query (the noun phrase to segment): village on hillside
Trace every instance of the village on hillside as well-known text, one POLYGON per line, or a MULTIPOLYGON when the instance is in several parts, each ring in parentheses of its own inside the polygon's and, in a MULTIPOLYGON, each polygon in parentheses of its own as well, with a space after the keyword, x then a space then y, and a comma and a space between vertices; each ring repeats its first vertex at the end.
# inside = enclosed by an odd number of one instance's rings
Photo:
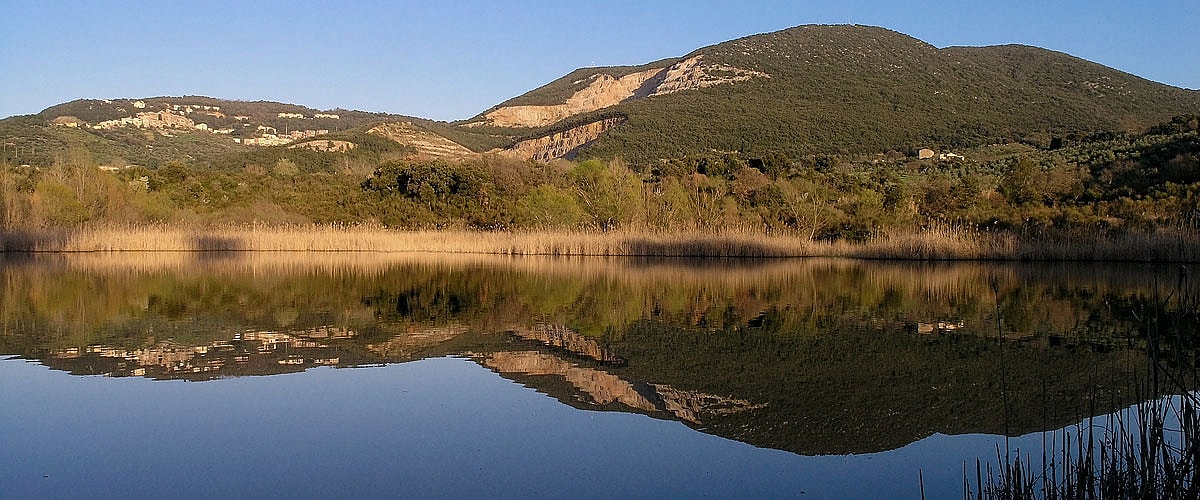
MULTIPOLYGON (((159 110, 149 110, 146 101, 138 100, 131 103, 135 109, 144 110, 125 117, 90 124, 74 116, 59 116, 50 121, 52 125, 75 128, 90 128, 96 130, 110 130, 126 127, 153 129, 165 136, 171 136, 173 131, 199 131, 223 135, 233 135, 239 129, 228 127, 218 128, 205 123, 206 118, 210 121, 227 118, 220 106, 200 104, 170 104, 159 110)), ((328 129, 312 129, 286 130, 281 134, 276 127, 250 124, 250 117, 245 115, 235 115, 231 117, 244 127, 256 127, 248 137, 230 137, 234 143, 257 146, 278 146, 329 133, 328 129)), ((301 113, 279 112, 276 118, 305 120, 326 119, 340 120, 339 114, 325 113, 315 113, 309 117, 301 113)))

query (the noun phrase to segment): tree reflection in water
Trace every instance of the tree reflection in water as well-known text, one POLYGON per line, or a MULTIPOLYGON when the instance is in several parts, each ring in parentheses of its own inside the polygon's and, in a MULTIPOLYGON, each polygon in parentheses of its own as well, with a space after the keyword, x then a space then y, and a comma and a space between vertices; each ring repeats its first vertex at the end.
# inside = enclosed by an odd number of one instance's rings
POLYGON ((459 355, 574 407, 639 413, 682 422, 700 430, 753 444, 808 455, 867 453, 897 448, 934 434, 1020 434, 1062 427, 1139 401, 1131 381, 1147 367, 1135 314, 1153 297, 1156 276, 1169 276, 1173 270, 1146 265, 1058 264, 934 264, 824 260, 685 261, 677 260, 524 258, 377 254, 157 254, 2 257, 0 353, 19 355, 71 373, 195 380, 296 372, 319 366, 360 366, 459 355), (1007 368, 1008 410, 1000 396, 1000 369, 1007 368))

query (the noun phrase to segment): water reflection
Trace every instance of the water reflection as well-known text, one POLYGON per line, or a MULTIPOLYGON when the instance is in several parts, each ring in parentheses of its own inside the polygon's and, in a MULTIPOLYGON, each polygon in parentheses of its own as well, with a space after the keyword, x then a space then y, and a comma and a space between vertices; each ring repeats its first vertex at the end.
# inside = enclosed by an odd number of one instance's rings
POLYGON ((667 416, 693 424, 701 424, 703 416, 714 414, 727 414, 765 407, 747 401, 692 391, 681 390, 665 385, 628 380, 609 372, 570 361, 551 354, 535 351, 507 351, 473 356, 477 362, 507 378, 523 382, 532 387, 539 388, 569 405, 587 408, 597 408, 647 414, 653 416, 667 416), (558 382, 566 382, 567 386, 563 386, 558 382))
POLYGON ((1021 434, 1060 427, 1137 401, 1129 382, 1146 369, 1138 316, 1176 270, 1143 265, 923 264, 812 260, 758 261, 678 261, 353 254, 158 254, 2 257, 0 354, 16 354, 74 374, 201 380, 298 372, 319 366, 352 367, 457 355, 576 408, 642 413, 755 445, 812 455, 862 453, 895 449, 934 434, 1021 434))
POLYGON ((318 366, 339 366, 347 356, 346 363, 352 365, 374 362, 348 351, 342 351, 328 342, 335 340, 353 339, 357 333, 344 328, 324 326, 284 333, 268 331, 248 331, 234 335, 230 340, 219 340, 200 345, 186 345, 171 341, 162 341, 147 347, 132 349, 102 344, 58 349, 47 352, 43 360, 49 366, 80 375, 141 376, 158 379, 208 380, 226 376, 265 375, 295 372, 318 366))

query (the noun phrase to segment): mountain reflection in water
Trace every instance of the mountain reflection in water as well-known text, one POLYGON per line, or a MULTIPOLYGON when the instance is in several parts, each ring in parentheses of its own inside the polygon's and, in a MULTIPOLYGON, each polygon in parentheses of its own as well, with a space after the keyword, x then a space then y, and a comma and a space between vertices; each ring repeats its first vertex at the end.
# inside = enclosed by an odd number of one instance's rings
POLYGON ((690 391, 683 391, 664 385, 629 381, 601 369, 585 367, 551 354, 534 351, 495 352, 475 357, 478 362, 506 377, 518 380, 529 380, 528 385, 551 392, 555 384, 541 384, 538 377, 553 377, 569 384, 565 395, 557 397, 568 404, 657 415, 664 414, 692 424, 700 424, 702 415, 712 413, 731 413, 762 407, 746 401, 690 391))
POLYGON ((1169 281, 1173 269, 1141 265, 1023 264, 926 264, 813 260, 759 261, 677 261, 350 254, 160 254, 0 257, 1 354, 19 355, 74 374, 201 380, 298 372, 317 366, 354 367, 449 356, 462 357, 577 408, 642 413, 755 445, 810 455, 876 452, 901 447, 933 434, 1004 433, 1015 435, 1056 428, 1136 402, 1130 381, 1146 368, 1134 313, 1153 299, 1157 279, 1169 281))

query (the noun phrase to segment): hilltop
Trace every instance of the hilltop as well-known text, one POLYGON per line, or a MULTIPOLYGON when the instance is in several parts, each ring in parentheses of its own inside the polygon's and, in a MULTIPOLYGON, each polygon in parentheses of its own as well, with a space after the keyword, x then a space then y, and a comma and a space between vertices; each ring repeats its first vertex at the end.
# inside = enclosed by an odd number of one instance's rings
POLYGON ((320 110, 299 105, 268 101, 239 101, 200 96, 108 99, 81 99, 49 107, 37 114, 0 120, 0 137, 5 143, 3 160, 13 164, 48 165, 69 152, 86 152, 95 162, 120 168, 130 166, 161 167, 170 162, 219 164, 237 162, 238 155, 253 154, 265 147, 301 147, 318 150, 330 148, 342 152, 362 144, 346 139, 366 133, 397 143, 388 148, 408 148, 414 157, 435 156, 460 156, 471 153, 471 149, 492 149, 496 139, 441 122, 410 116, 342 109, 320 110))
POLYGON ((550 146, 550 156, 619 157, 637 163, 712 151, 777 152, 793 157, 817 153, 907 151, 926 146, 958 147, 1104 131, 1135 132, 1179 114, 1200 110, 1200 92, 1163 85, 1059 52, 1022 45, 938 48, 903 34, 882 28, 862 26, 802 26, 705 47, 683 56, 642 66, 582 69, 490 109, 459 125, 495 132, 505 131, 525 141, 572 136, 575 140, 550 146), (572 134, 572 129, 589 126, 589 134, 572 134))
MULTIPOLYGON (((447 123, 406 116, 192 96, 73 101, 34 115, 0 119, 0 228, 9 231, 157 224, 188 227, 239 224, 364 224, 411 229, 598 231, 602 233, 779 236, 805 241, 879 243, 874 256, 983 258, 1194 259, 1200 218, 1199 92, 1158 84, 1064 54, 1027 46, 938 48, 894 31, 861 26, 805 26, 727 42, 645 65, 582 69, 461 122, 447 123)), ((584 249, 574 235, 568 248, 536 251, 616 253, 724 252, 722 245, 632 244, 584 249)), ((761 256, 774 246, 753 241, 744 247, 761 256)))
POLYGON ((73 101, 53 106, 36 115, 0 121, 7 157, 13 163, 45 164, 70 144, 81 145, 105 162, 109 159, 156 167, 168 161, 213 160, 249 146, 291 145, 329 134, 374 132, 415 151, 417 156, 461 158, 491 151, 524 160, 548 161, 559 158, 623 158, 640 171, 662 160, 690 155, 735 152, 754 155, 777 154, 792 158, 818 154, 881 153, 891 150, 912 154, 925 146, 941 150, 1020 141, 1044 145, 1058 138, 1108 132, 1138 133, 1178 115, 1200 112, 1200 92, 1164 85, 1059 52, 1022 45, 940 48, 885 28, 850 25, 808 25, 733 40, 643 65, 582 68, 540 87, 496 105, 467 120, 450 123, 400 115, 336 109, 323 111, 289 103, 234 101, 198 96, 73 101), (153 143, 136 129, 157 131, 161 137, 200 130, 183 140, 153 143), (87 132, 70 137, 46 127, 51 124, 87 132))

